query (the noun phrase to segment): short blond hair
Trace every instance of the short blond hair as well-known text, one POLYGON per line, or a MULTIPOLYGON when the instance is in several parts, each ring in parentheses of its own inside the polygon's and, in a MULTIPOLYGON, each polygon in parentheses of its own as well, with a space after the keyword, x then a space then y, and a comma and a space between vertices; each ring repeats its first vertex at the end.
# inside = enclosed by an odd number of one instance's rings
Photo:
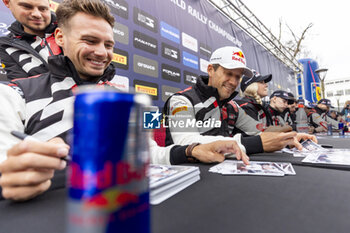
POLYGON ((113 29, 115 20, 113 16, 110 12, 110 9, 106 4, 99 0, 64 0, 58 7, 56 11, 57 20, 58 26, 63 27, 61 26, 66 26, 68 21, 76 14, 79 12, 85 13, 91 15, 105 19, 110 25, 113 29))

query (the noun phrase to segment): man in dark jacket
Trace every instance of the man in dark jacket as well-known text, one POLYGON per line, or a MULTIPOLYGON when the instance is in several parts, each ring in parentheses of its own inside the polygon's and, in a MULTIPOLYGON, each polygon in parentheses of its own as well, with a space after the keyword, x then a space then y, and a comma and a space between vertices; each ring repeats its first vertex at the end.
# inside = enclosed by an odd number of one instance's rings
MULTIPOLYGON (((207 68, 208 76, 200 76, 195 85, 176 94, 169 98, 164 107, 164 111, 166 116, 166 141, 167 145, 174 143, 180 145, 196 142, 206 143, 221 140, 235 140, 247 154, 278 150, 283 148, 282 143, 287 141, 294 137, 292 133, 278 133, 264 132, 259 135, 243 137, 234 129, 246 126, 256 129, 255 120, 249 117, 232 99, 237 93, 236 89, 243 74, 248 77, 252 78, 254 73, 246 67, 246 61, 243 53, 240 48, 229 46, 225 46, 214 51, 210 59, 210 63, 207 68), (251 124, 243 122, 247 120, 255 122, 251 124), (237 119, 242 117, 242 121, 237 119)), ((248 133, 253 130, 248 129, 242 131, 248 133)))
POLYGON ((40 74, 48 71, 48 57, 54 55, 61 54, 61 49, 55 42, 54 35, 54 31, 57 26, 56 22, 56 18, 54 14, 50 12, 49 0, 28 1, 18 0, 3 0, 4 3, 11 11, 16 20, 9 28, 10 33, 6 36, 0 38, 0 56, 1 62, 5 65, 5 69, 8 79, 23 78, 40 74))
POLYGON ((283 126, 287 124, 286 123, 284 119, 282 114, 288 106, 288 104, 292 104, 294 100, 288 94, 288 92, 282 90, 278 90, 274 92, 273 92, 270 97, 270 103, 268 107, 267 106, 268 113, 269 113, 272 120, 272 124, 275 125, 279 125, 283 126))

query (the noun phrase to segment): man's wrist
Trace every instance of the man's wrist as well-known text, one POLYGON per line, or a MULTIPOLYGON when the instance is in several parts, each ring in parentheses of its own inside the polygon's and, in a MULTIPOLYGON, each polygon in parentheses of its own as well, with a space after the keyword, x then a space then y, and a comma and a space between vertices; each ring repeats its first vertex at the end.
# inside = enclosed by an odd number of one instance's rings
POLYGON ((194 162, 199 162, 199 160, 195 157, 194 157, 192 153, 195 147, 201 144, 199 143, 193 143, 189 145, 186 149, 186 156, 188 161, 191 162, 196 163, 194 162))

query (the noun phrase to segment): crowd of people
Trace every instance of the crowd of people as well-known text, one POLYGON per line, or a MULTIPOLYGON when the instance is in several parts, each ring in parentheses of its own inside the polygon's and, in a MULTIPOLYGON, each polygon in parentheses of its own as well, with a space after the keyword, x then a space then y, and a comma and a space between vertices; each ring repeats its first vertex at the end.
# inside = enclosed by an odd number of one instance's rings
MULTIPOLYGON (((49 0, 3 0, 4 4, 10 9, 16 20, 9 28, 10 33, 0 39, 0 56, 10 81, 8 84, 0 84, 0 100, 2 108, 0 112, 0 183, 3 198, 15 200, 27 200, 39 195, 49 188, 55 170, 62 170, 67 166, 66 161, 59 159, 68 155, 67 133, 73 126, 72 118, 74 97, 72 91, 75 87, 88 84, 113 85, 115 81, 115 67, 111 64, 114 44, 113 31, 115 20, 108 7, 102 0, 64 0, 57 9, 56 14, 50 13, 49 0), (11 131, 20 131, 39 139, 39 141, 21 141, 11 135, 11 131)), ((179 127, 170 127, 166 129, 166 147, 161 147, 149 137, 151 162, 161 164, 177 164, 193 162, 213 163, 223 161, 229 154, 249 165, 249 154, 277 151, 287 146, 301 148, 300 141, 309 139, 317 141, 314 135, 296 132, 296 103, 293 94, 280 90, 272 93, 268 104, 262 100, 268 95, 268 83, 272 78, 271 74, 263 76, 247 67, 245 58, 241 49, 236 47, 227 46, 218 49, 212 53, 207 70, 208 75, 199 77, 194 86, 175 94, 166 101, 164 108, 165 121, 189 120, 196 123, 184 129, 179 127), (236 89, 240 85, 244 98, 236 101, 236 89), (216 124, 204 124, 211 120, 216 124)), ((327 129, 327 124, 331 122, 336 130, 338 121, 329 116, 330 100, 323 99, 314 107, 304 104, 309 120, 310 132, 320 132, 327 129)), ((350 117, 348 103, 344 115, 350 117)))

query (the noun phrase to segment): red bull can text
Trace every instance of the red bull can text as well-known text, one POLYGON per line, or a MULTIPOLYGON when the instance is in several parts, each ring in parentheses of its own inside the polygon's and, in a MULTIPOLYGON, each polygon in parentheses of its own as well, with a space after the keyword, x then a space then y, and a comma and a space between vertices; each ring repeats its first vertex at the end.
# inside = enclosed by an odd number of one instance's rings
POLYGON ((142 109, 151 102, 147 95, 139 99, 139 95, 118 92, 113 88, 95 86, 81 89, 76 95, 74 107, 74 124, 73 131, 72 160, 69 167, 68 186, 68 216, 67 233, 113 233, 118 232, 146 233, 150 232, 150 220, 149 197, 148 179, 146 175, 149 163, 148 140, 146 132, 142 130, 142 109))

